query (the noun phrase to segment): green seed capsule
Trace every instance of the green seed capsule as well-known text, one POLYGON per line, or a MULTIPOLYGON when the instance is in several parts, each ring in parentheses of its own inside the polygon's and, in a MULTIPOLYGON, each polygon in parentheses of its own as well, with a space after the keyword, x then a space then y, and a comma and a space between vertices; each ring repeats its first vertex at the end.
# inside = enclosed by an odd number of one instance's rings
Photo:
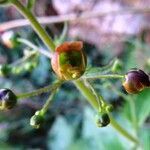
POLYGON ((5 65, 0 65, 0 75, 4 76, 5 77, 9 76, 11 72, 11 68, 12 69, 9 65, 3 64, 5 65))
POLYGON ((17 102, 17 98, 15 94, 9 89, 0 89, 0 109, 4 110, 5 109, 9 109, 13 108, 16 104, 17 102))
POLYGON ((110 122, 110 119, 107 113, 103 113, 101 114, 97 114, 95 118, 96 124, 98 127, 103 127, 107 126, 110 122))
POLYGON ((37 129, 41 127, 43 125, 44 121, 44 117, 42 116, 40 111, 38 111, 35 113, 36 114, 32 116, 30 120, 30 125, 35 128, 37 129))

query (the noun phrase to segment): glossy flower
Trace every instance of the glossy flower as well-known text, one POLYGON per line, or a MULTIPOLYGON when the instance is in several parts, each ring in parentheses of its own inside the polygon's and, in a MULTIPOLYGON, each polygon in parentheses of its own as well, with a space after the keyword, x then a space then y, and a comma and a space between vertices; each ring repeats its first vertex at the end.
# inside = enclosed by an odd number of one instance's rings
POLYGON ((16 104, 17 102, 17 98, 15 94, 9 89, 0 89, 0 109, 3 109, 1 110, 5 109, 9 109, 13 108, 16 104))
POLYGON ((136 69, 129 71, 126 75, 125 77, 125 81, 124 81, 123 85, 126 91, 131 94, 137 93, 143 90, 144 88, 149 87, 150 87, 150 79, 148 75, 143 71, 141 70, 136 69))
POLYGON ((87 62, 85 52, 84 54, 83 47, 83 42, 79 41, 74 41, 76 42, 65 42, 56 48, 56 49, 53 55, 51 60, 52 68, 58 77, 59 79, 64 80, 72 80, 77 79, 81 77, 85 71, 87 62))

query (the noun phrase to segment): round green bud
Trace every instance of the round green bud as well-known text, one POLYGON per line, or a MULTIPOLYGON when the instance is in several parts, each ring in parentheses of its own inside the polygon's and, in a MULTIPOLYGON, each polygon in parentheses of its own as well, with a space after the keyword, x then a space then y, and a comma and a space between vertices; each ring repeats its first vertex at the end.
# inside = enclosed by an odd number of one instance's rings
POLYGON ((0 109, 4 110, 5 109, 9 109, 13 108, 16 104, 17 102, 17 98, 15 94, 9 89, 0 89, 0 109))
POLYGON ((5 76, 9 76, 11 72, 11 67, 9 65, 5 64, 4 65, 0 65, 0 75, 5 76))
POLYGON ((110 119, 107 113, 104 113, 100 114, 100 113, 96 115, 95 120, 97 126, 100 127, 104 127, 108 125, 110 123, 110 119))
POLYGON ((43 114, 42 116, 40 111, 38 111, 35 113, 36 114, 32 116, 30 120, 30 125, 35 128, 37 129, 41 127, 42 126, 44 122, 44 119, 43 114))

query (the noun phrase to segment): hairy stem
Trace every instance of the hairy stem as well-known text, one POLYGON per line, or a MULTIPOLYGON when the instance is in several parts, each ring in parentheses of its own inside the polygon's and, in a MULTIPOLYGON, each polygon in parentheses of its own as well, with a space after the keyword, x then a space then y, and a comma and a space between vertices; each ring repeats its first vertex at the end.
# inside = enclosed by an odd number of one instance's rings
POLYGON ((60 81, 58 81, 55 83, 51 85, 41 88, 31 92, 19 94, 17 96, 18 99, 23 99, 36 96, 41 94, 44 93, 55 90, 57 88, 64 82, 62 81, 58 80, 60 81))
POLYGON ((51 95, 49 97, 41 110, 42 114, 44 115, 47 111, 56 93, 57 89, 57 87, 53 92, 52 94, 51 92, 51 95))
POLYGON ((87 79, 103 79, 101 78, 108 79, 112 79, 112 78, 116 79, 121 78, 121 79, 125 77, 124 75, 114 74, 104 74, 106 75, 101 74, 97 75, 99 74, 95 75, 96 74, 92 75, 93 74, 90 75, 86 74, 88 75, 83 75, 82 78, 87 79))
MULTIPOLYGON (((98 110, 99 106, 95 96, 92 92, 81 80, 78 80, 74 82, 77 87, 79 90, 83 95, 89 102, 94 108, 98 110)), ((119 133, 131 141, 137 144, 138 142, 138 140, 127 132, 124 128, 123 128, 115 121, 111 115, 108 116, 110 116, 111 124, 119 133)))
MULTIPOLYGON (((51 51, 54 51, 55 47, 55 45, 53 41, 52 40, 41 26, 34 16, 33 16, 31 12, 27 9, 17 0, 11 0, 13 5, 29 20, 32 26, 39 35, 43 41, 51 51)), ((79 90, 94 108, 96 109, 100 108, 97 106, 99 106, 95 96, 91 90, 87 87, 86 86, 83 81, 78 80, 73 82, 75 83, 75 84, 79 90)), ((111 117, 111 123, 112 125, 118 132, 131 141, 135 143, 138 143, 137 139, 136 139, 125 130, 111 117)), ((40 94, 46 91, 50 91, 52 87, 48 86, 43 89, 40 89, 36 91, 30 93, 26 93, 21 95, 18 95, 18 98, 23 98, 33 96, 39 94, 40 94)))
POLYGON ((111 120, 111 124, 115 129, 121 133, 121 135, 122 135, 128 139, 136 144, 136 145, 139 144, 138 138, 137 140, 135 137, 131 136, 131 134, 130 134, 123 128, 119 125, 113 117, 113 116, 109 114, 110 120, 111 120))
POLYGON ((29 41, 29 40, 21 38, 17 38, 17 41, 26 45, 35 50, 39 50, 37 51, 49 58, 53 57, 52 56, 52 53, 49 52, 41 48, 40 48, 29 41))

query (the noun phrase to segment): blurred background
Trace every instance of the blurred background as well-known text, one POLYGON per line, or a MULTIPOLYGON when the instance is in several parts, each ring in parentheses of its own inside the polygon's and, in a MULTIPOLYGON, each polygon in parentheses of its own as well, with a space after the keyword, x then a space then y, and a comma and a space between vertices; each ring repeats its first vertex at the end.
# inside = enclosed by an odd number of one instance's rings
MULTIPOLYGON (((68 24, 66 40, 81 40, 85 42, 84 47, 88 57, 88 65, 97 66, 104 66, 117 57, 121 67, 116 72, 120 74, 126 73, 130 68, 139 68, 144 70, 150 74, 150 0, 36 0, 34 8, 35 15, 39 17, 44 16, 49 16, 46 21, 47 22, 44 26, 49 34, 54 38, 57 44, 58 38, 61 34, 64 26, 64 21, 68 20, 68 24), (49 23, 52 16, 56 16, 55 23, 49 23), (78 16, 74 19, 71 18, 70 15, 78 16), (62 20, 61 15, 65 16, 62 20)), ((43 127, 39 129, 33 129, 29 123, 31 116, 33 116, 36 110, 40 109, 48 97, 48 94, 43 94, 38 97, 20 100, 18 106, 9 111, 0 111, 0 150, 29 150, 33 149, 40 150, 122 150, 137 149, 134 144, 123 137, 114 129, 109 125, 104 128, 98 128, 94 121, 96 113, 93 109, 79 93, 72 83, 68 83, 63 85, 57 94, 46 116, 46 121, 43 127)), ((137 136, 141 143, 141 150, 150 150, 150 91, 147 89, 136 95, 131 95, 126 94, 121 85, 121 81, 115 80, 97 80, 92 82, 97 91, 101 93, 107 101, 113 105, 114 109, 113 114, 120 124, 133 135, 137 136), (134 113, 136 117, 132 118, 134 113)), ((52 83, 56 77, 53 73, 51 68, 49 59, 43 55, 34 58, 34 65, 28 69, 23 69, 15 74, 11 73, 5 77, 0 77, 0 88, 10 88, 17 93, 29 92, 29 91, 43 87, 52 83)), ((9 21, 24 18, 19 14, 14 7, 0 7, 0 32, 1 36, 8 31, 18 34, 22 37, 28 39, 39 47, 46 48, 37 35, 30 26, 19 27, 5 31, 3 23, 9 21)), ((24 45, 18 45, 12 48, 8 48, 1 40, 0 47, 0 64, 11 64, 24 55, 24 50, 28 48, 24 45)))

